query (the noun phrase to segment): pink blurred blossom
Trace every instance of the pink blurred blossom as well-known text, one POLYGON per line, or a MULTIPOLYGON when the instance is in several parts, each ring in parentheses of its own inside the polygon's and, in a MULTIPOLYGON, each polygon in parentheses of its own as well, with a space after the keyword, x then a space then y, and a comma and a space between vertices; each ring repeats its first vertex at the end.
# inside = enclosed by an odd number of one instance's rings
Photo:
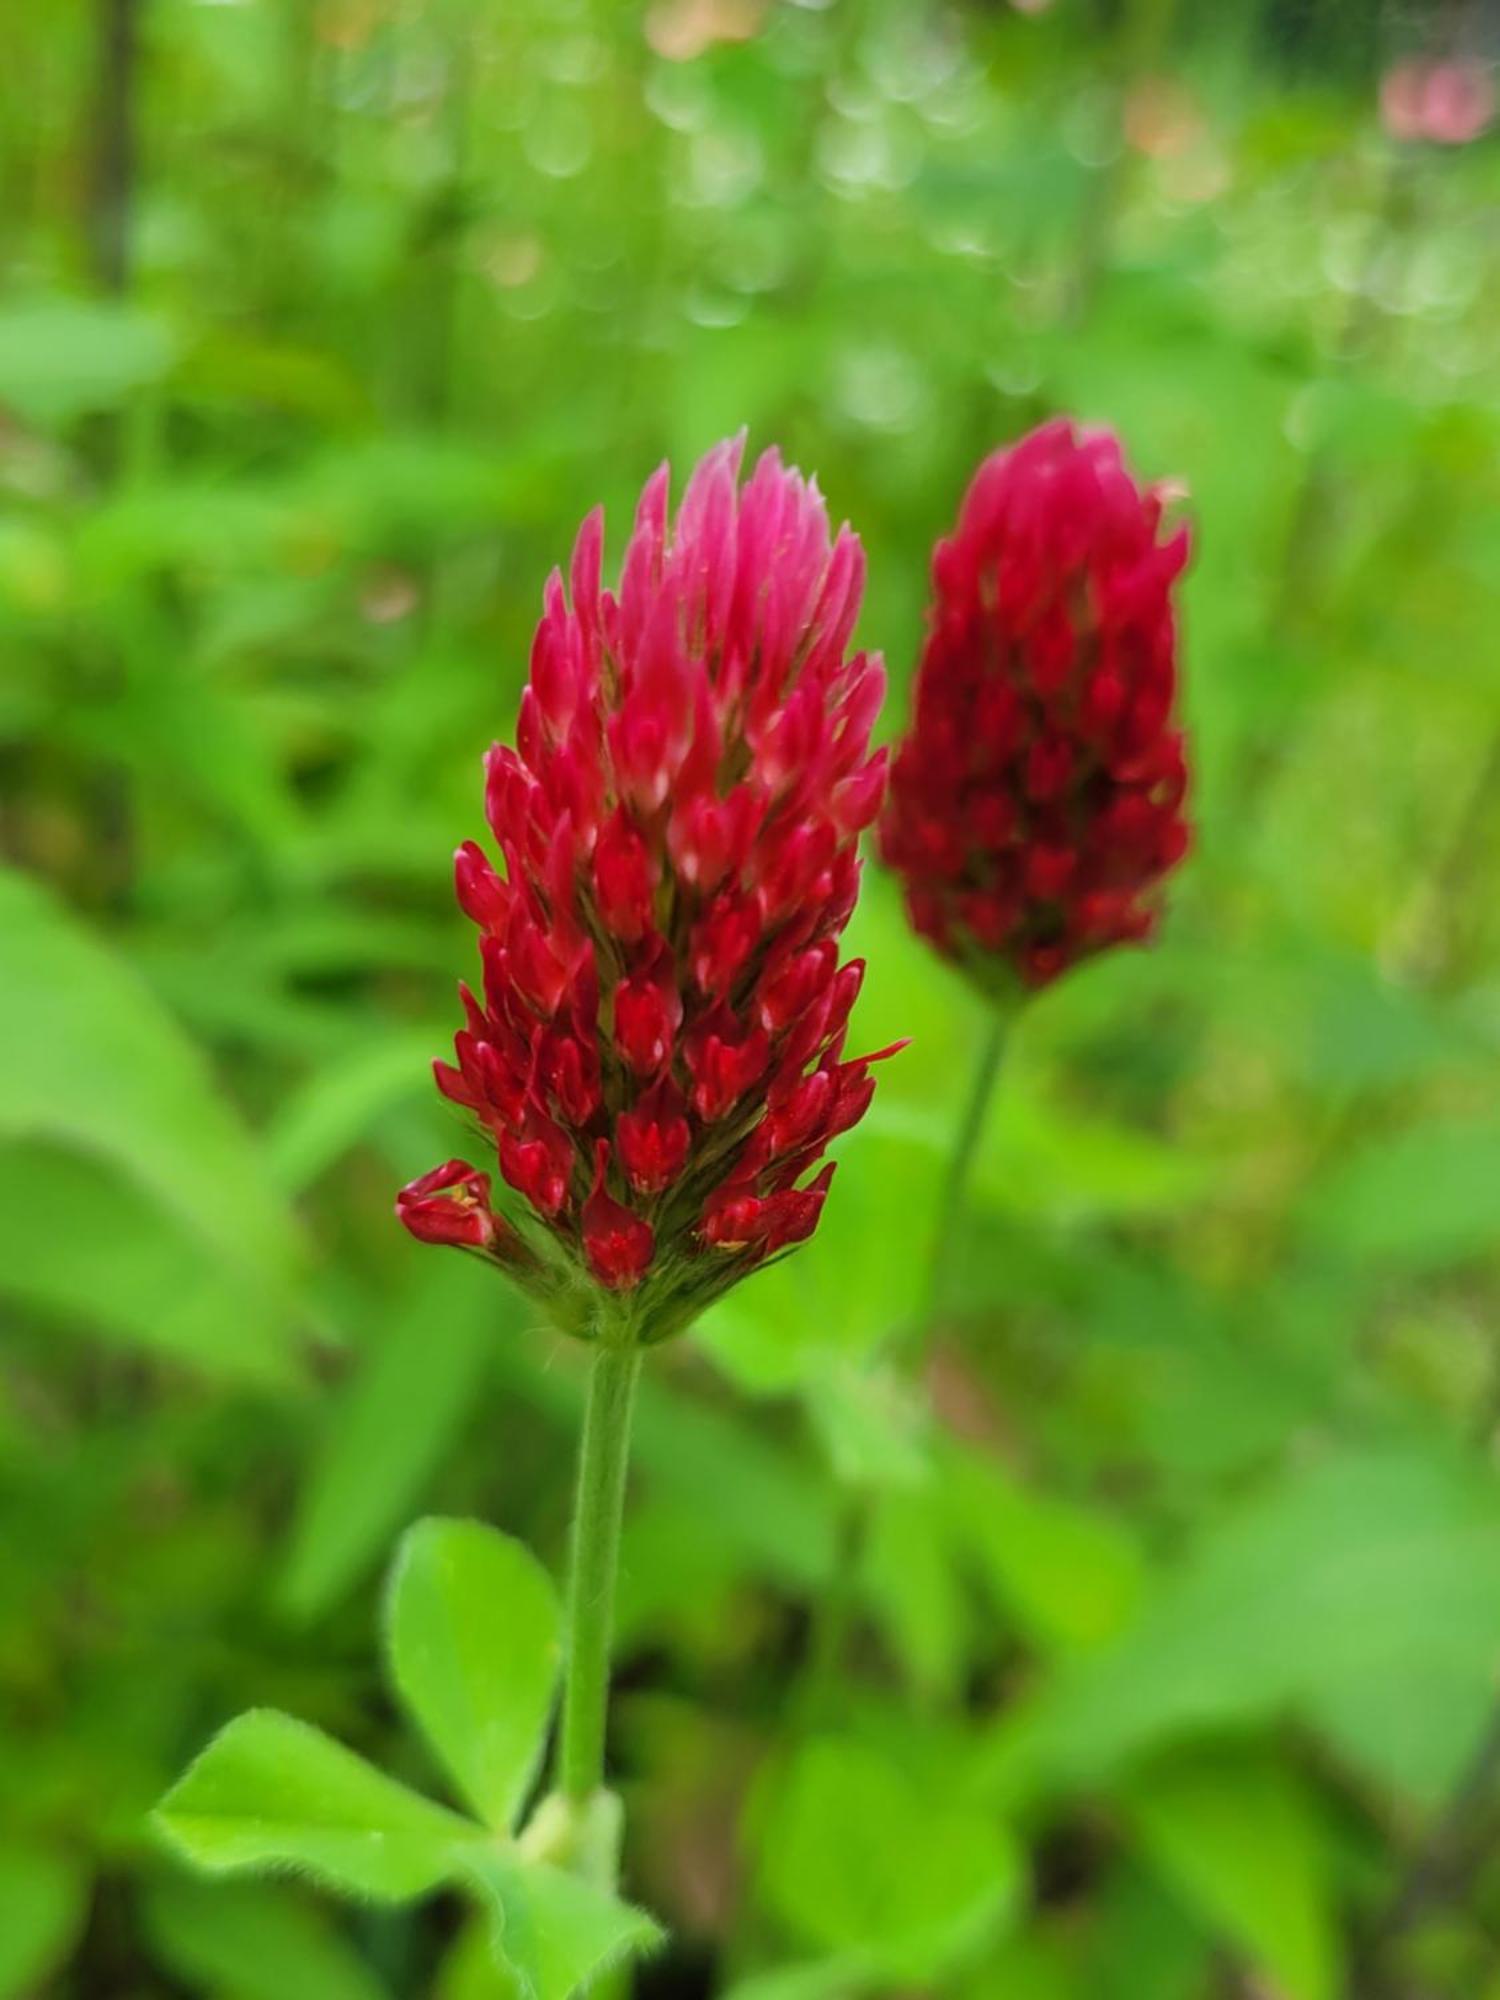
POLYGON ((1491 69, 1474 57, 1462 57, 1439 61, 1413 57, 1396 63, 1386 73, 1379 88, 1382 122, 1391 137, 1403 143, 1427 142, 1451 146, 1467 145, 1482 135, 1493 121, 1497 104, 1491 69))

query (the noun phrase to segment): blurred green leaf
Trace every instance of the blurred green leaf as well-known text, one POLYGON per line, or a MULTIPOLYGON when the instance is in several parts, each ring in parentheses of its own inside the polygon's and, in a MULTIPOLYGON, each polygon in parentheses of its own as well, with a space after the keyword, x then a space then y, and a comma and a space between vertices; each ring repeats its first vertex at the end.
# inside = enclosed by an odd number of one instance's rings
POLYGON ((141 1916, 159 1961, 196 1992, 220 1996, 220 2000, 381 2000, 388 1990, 328 1920, 296 1889, 265 1884, 196 1881, 184 1878, 150 1882, 143 1893, 141 1916))
POLYGON ((1295 971, 1298 987, 1287 1024, 1306 1039, 1307 1081, 1316 1089, 1339 1091, 1400 1083, 1422 1076, 1453 1060, 1467 1038, 1456 1032, 1456 1024, 1423 993, 1382 974, 1381 968, 1366 961, 1335 954, 1320 956, 1310 944, 1298 950, 1295 971))
POLYGON ((430 1087, 431 1056, 440 1039, 423 1030, 405 1036, 382 1038, 364 1047, 341 1053, 335 1061, 316 1070, 301 1090, 289 1096, 266 1133, 266 1144, 276 1178, 288 1191, 297 1192, 313 1183, 368 1133, 372 1121, 388 1106, 423 1093, 430 1087))
POLYGON ((873 1124, 861 1132, 861 1144, 842 1157, 837 1176, 838 1201, 830 1201, 816 1236, 799 1254, 758 1273, 709 1311, 697 1332, 741 1383, 762 1393, 790 1388, 850 1357, 869 1353, 893 1328, 909 1321, 918 1309, 925 1276, 922 1260, 911 1249, 927 1205, 920 1190, 936 1186, 934 1161, 923 1143, 886 1135, 873 1124))
POLYGON ((172 362, 175 343, 167 326, 159 319, 136 308, 108 301, 39 298, 12 304, 0 313, 0 400, 11 403, 28 418, 45 423, 63 423, 86 412, 110 409, 134 391, 161 380, 172 362))
POLYGON ((0 2000, 27 2000, 66 1958, 87 1912, 87 1877, 76 1861, 43 1845, 25 1846, 8 1842, 0 1848, 0 2000))
POLYGON ((452 531, 484 529, 501 520, 527 490, 529 467, 519 455, 497 452, 485 445, 413 431, 406 434, 385 433, 351 442, 324 454, 308 471, 304 502, 325 518, 330 529, 367 547, 396 547, 410 552, 439 545, 452 531))
POLYGON ((1426 1702, 1431 1684, 1450 1685, 1453 1674, 1489 1675, 1500 1611, 1500 1484, 1438 1450, 1339 1455, 1291 1474, 1201 1534, 1194 1552, 1150 1589, 1136 1618, 1118 1637, 1065 1672, 1026 1726, 1029 1753, 1058 1783, 1098 1783, 1122 1762, 1193 1734, 1336 1700, 1341 1686, 1384 1687, 1391 1701, 1426 1702))
POLYGON ((0 1294, 109 1344, 187 1365, 204 1374, 233 1382, 286 1384, 299 1378, 284 1301, 228 1271, 203 1243, 132 1184, 91 1159, 45 1147, 0 1145, 0 1294), (59 1222, 67 1218, 66 1242, 59 1241, 59 1222))
POLYGON ((1367 1678, 1353 1671, 1325 1690, 1313 1691, 1307 1707, 1316 1727, 1339 1757, 1389 1797, 1434 1810, 1461 1784, 1496 1709, 1494 1662, 1472 1656, 1429 1662, 1421 1690, 1382 1672, 1377 1662, 1367 1678))
POLYGON ((1216 1950, 1210 1933, 1192 1906, 1134 1856, 1127 1856, 1112 1869, 1097 1898, 1099 1909, 1083 1957, 1079 2000, 1137 2000, 1143 1988, 1156 2000, 1199 2000, 1210 1977, 1216 1950))
POLYGON ((158 1806, 154 1821, 172 1848, 195 1867, 212 1876, 246 1870, 304 1872, 334 1891, 384 1902, 409 1900, 453 1877, 457 1849, 480 1840, 478 1829, 400 1785, 321 1732, 282 1713, 257 1709, 232 1720, 210 1743, 158 1806))
POLYGON ((868 1362, 848 1363, 834 1357, 826 1357, 815 1373, 810 1366, 803 1392, 809 1414, 818 1431, 840 1484, 853 1489, 914 1488, 932 1476, 928 1413, 916 1386, 894 1365, 868 1362))
POLYGON ((523 1545, 476 1521, 426 1519, 407 1531, 392 1571, 388 1603, 388 1646, 395 1687, 463 1795, 497 1833, 509 1830, 536 1775, 561 1662, 558 1601, 551 1579, 523 1545))
MULTIPOLYGON (((1087 2000, 1095 1999, 1076 1972, 1076 1940, 1058 1937, 1035 1922, 1019 1933, 1002 1939, 980 1968, 957 1989, 962 2000, 1087 2000)), ((1167 2000, 1153 1986, 1147 1988, 1153 2000, 1167 2000)))
POLYGON ((303 414, 335 428, 367 421, 373 414, 368 395, 342 355, 260 337, 245 328, 213 327, 182 363, 180 386, 184 396, 206 401, 242 402, 303 414))
POLYGON ((961 1572, 947 1510, 941 1492, 927 1486, 916 1490, 896 1489, 877 1495, 871 1511, 862 1575, 866 1595, 894 1651, 917 1688, 932 1696, 951 1698, 957 1694, 964 1669, 968 1624, 961 1572))
POLYGON ((481 1391, 490 1343, 514 1336, 524 1308, 491 1271, 471 1269, 462 1261, 413 1252, 409 1285, 360 1362, 357 1374, 331 1410, 324 1436, 307 1474, 278 1586, 279 1600, 289 1615, 308 1620, 334 1601, 382 1558, 392 1539, 420 1504, 421 1493, 481 1391))
POLYGON ((669 1496, 679 1508, 702 1512, 716 1536, 739 1552, 740 1560, 756 1573, 801 1588, 820 1588, 834 1570, 837 1544, 834 1499, 806 1464, 773 1435, 766 1435, 746 1415, 668 1387, 647 1373, 637 1398, 634 1459, 655 1490, 669 1496))
POLYGON ((1039 1647, 1066 1652, 1096 1648, 1128 1623, 1142 1597, 1146 1577, 1140 1553, 1122 1524, 1108 1515, 1025 1489, 995 1464, 972 1453, 952 1451, 946 1459, 946 1495, 956 1535, 962 1536, 1001 1603, 1039 1647))
POLYGON ((1213 1186, 1217 1170, 1215 1162, 1148 1133, 1079 1113, 1043 1095, 1035 1081, 1012 1066, 1001 1082, 976 1163, 975 1184, 979 1196, 1010 1212, 1063 1219, 1086 1215, 1124 1216, 1173 1212, 1200 1200, 1213 1186))
POLYGON ((1303 1221, 1308 1239, 1360 1263, 1423 1272, 1463 1263, 1500 1250, 1500 1210, 1494 1193, 1500 1185, 1500 1125, 1469 1120, 1443 1119, 1416 1125, 1390 1136, 1365 1143, 1329 1170, 1309 1196, 1303 1221))
POLYGON ((1308 1790, 1289 1770, 1263 1753, 1239 1748, 1181 1753, 1138 1774, 1126 1789, 1125 1806, 1134 1833, 1152 1864, 1213 1929, 1242 1950, 1289 2000, 1330 2000, 1343 1990, 1341 1954, 1323 1830, 1308 1790))
POLYGON ((287 1278, 301 1259, 292 1218, 272 1186, 256 1146, 218 1092, 197 1053, 127 965, 51 900, 38 885, 13 872, 0 871, 0 1135, 54 1138, 111 1160, 227 1257, 268 1288, 287 1278))
POLYGON ((727 1988, 723 2000, 856 2000, 870 1989, 870 1976, 859 1957, 850 1960, 835 1958, 810 1964, 781 1968, 754 1975, 727 1988))
POLYGON ((776 1787, 766 1819, 758 1830, 762 1896, 789 1930, 816 1949, 857 1956, 871 1970, 895 1979, 929 1981, 991 1942, 1014 1910, 1020 1891, 1020 1867, 1014 1848, 999 1825, 968 1808, 927 1794, 872 1748, 827 1737, 798 1750, 776 1787))
POLYGON ((180 476, 130 484, 107 495, 79 524, 75 547, 91 590, 104 596, 159 569, 190 565, 209 577, 271 563, 295 541, 298 522, 294 504, 282 487, 256 482, 234 482, 184 471, 180 476))

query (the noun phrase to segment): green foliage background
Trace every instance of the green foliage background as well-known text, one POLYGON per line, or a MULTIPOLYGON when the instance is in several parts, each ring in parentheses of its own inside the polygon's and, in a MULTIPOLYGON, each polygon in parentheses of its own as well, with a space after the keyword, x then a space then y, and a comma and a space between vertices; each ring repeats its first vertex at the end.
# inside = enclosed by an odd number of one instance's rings
POLYGON ((19 0, 0 79, 0 1299, 0 1997, 484 2000, 502 1990, 454 1910, 334 1918, 299 1887, 192 1883, 151 1845, 143 1814, 218 1723, 249 1704, 283 1705, 438 1792, 379 1689, 377 1580, 398 1533, 421 1512, 479 1513, 560 1565, 581 1369, 486 1272, 408 1242, 390 1219, 393 1188, 460 1147, 429 1080, 473 946, 450 897, 450 850, 480 828, 479 753, 510 730, 544 575, 601 497, 616 553, 642 477, 742 425, 810 469, 868 545, 866 639, 893 665, 892 732, 920 633, 927 556, 981 451, 1058 407, 1119 426, 1143 475, 1182 479, 1198 543, 1184 614, 1199 837, 1159 949, 1090 966, 1035 1005, 1011 1048, 944 1305, 928 1410, 881 1354, 919 1310, 944 1163, 983 1023, 979 1004, 914 942, 873 870, 855 927, 871 968, 856 1038, 913 1037, 851 1142, 818 1239, 652 1363, 641 1407, 613 1750, 629 1809, 628 1883, 676 1934, 642 1993, 1106 2000, 1500 1995, 1500 1885, 1491 1854, 1500 1624, 1497 1295, 1500 1199, 1500 381, 1496 147, 1396 149, 1375 118, 1378 67, 1427 30, 1410 10, 1066 0, 1033 17, 991 3, 548 0, 19 0))

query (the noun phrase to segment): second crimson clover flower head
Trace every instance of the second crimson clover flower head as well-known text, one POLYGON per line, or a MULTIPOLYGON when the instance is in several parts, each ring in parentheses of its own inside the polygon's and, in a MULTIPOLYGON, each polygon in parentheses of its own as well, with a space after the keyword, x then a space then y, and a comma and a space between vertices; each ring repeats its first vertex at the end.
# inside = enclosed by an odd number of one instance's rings
POLYGON ((518 1198, 502 1213, 488 1173, 454 1160, 403 1190, 396 1210, 415 1236, 486 1252, 581 1329, 594 1290, 637 1293, 643 1337, 669 1333, 743 1274, 814 1232, 833 1172, 823 1151, 869 1107, 876 1055, 844 1059, 845 1032, 864 966, 839 962, 839 939, 857 898, 857 838, 882 807, 886 761, 868 745, 885 686, 879 658, 847 651, 864 581, 862 549, 847 525, 832 539, 818 490, 768 450, 741 489, 739 439, 716 446, 696 468, 670 527, 666 466, 644 488, 617 593, 601 588, 602 513, 591 513, 576 539, 568 592, 558 571, 549 579, 513 748, 496 744, 487 757, 486 816, 506 863, 503 877, 472 841, 456 854, 457 897, 480 931, 482 991, 461 990, 467 1021, 437 1082, 494 1140, 500 1176, 518 1198))
POLYGON ((1188 557, 1186 530, 1163 535, 1164 493, 1136 485, 1108 431, 1078 431, 1059 418, 985 460, 968 488, 954 532, 935 550, 928 632, 916 680, 913 724, 895 759, 881 835, 882 857, 902 876, 912 923, 940 950, 995 990, 1042 986, 1087 955, 1149 935, 1156 921, 1153 891, 1187 851, 1185 742, 1176 718, 1177 640, 1171 590, 1188 557))

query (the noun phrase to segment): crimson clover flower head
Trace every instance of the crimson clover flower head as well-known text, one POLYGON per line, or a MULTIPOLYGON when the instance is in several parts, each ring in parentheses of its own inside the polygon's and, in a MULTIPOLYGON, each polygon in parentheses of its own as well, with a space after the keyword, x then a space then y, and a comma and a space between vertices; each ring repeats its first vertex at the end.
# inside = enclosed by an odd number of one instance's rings
POLYGON ((1155 926, 1158 885, 1188 850, 1184 740, 1177 718, 1177 632, 1171 595, 1187 556, 1186 530, 1163 530, 1165 491, 1137 485, 1108 431, 1081 431, 1059 418, 984 460, 967 491, 954 532, 936 547, 926 641, 916 677, 912 725, 896 756, 880 836, 882 858, 901 876, 912 923, 925 938, 997 994, 1045 985, 1078 961, 1115 944, 1147 938, 1155 926))
POLYGON ((480 932, 481 987, 461 989, 466 1021, 437 1083, 491 1138, 508 1201, 496 1204, 491 1175, 454 1160, 403 1190, 396 1211, 415 1236, 483 1252, 546 1300, 561 1324, 585 1331, 600 1291, 625 1294, 642 1339, 670 1333, 748 1271, 813 1234, 833 1175, 822 1155, 869 1107, 878 1054, 846 1059, 842 1051, 863 962, 839 963, 839 939, 857 898, 859 837, 883 804, 886 758, 868 745, 885 686, 879 658, 848 651, 863 584, 863 552, 847 526, 832 538, 818 489, 767 451, 740 487, 740 439, 716 446, 697 467, 670 526, 665 465, 643 490, 617 593, 601 587, 602 514, 590 514, 577 537, 568 590, 556 571, 547 586, 513 748, 497 744, 486 758, 486 811, 505 872, 469 841, 456 854, 457 898, 480 932))

